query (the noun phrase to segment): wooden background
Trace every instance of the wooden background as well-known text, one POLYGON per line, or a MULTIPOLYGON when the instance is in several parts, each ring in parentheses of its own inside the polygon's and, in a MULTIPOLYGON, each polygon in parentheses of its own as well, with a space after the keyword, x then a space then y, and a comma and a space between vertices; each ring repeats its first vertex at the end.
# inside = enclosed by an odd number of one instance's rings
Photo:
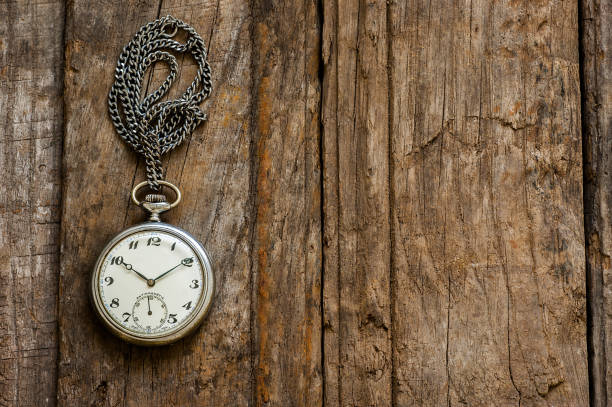
MULTIPOLYGON (((273 0, 109 0, 103 1, 9 0, 0 2, 0 285, 0 406, 605 406, 612 403, 612 308, 612 0, 332 0, 292 2, 273 0), (215 91, 204 107, 210 118, 188 141, 165 159, 168 179, 181 187, 185 201, 165 218, 197 236, 212 254, 219 286, 211 314, 197 334, 169 347, 149 349, 128 345, 109 335, 96 320, 88 304, 87 285, 92 266, 103 245, 120 230, 143 219, 127 197, 134 184, 144 179, 142 164, 118 138, 108 118, 106 101, 119 51, 142 24, 168 13, 193 25, 208 44, 215 91)), ((195 66, 183 58, 178 89, 192 82, 195 66)), ((166 71, 159 66, 150 80, 162 81, 166 71)))

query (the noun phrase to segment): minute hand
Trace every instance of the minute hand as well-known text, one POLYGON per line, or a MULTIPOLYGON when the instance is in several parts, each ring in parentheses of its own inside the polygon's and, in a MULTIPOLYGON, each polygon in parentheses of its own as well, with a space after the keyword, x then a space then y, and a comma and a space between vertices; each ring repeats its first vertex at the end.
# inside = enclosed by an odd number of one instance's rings
POLYGON ((193 258, 186 258, 181 261, 181 263, 180 263, 168 270, 158 276, 153 280, 156 281, 160 279, 169 273, 177 268, 182 265, 189 267, 191 267, 191 266, 193 262, 193 258))

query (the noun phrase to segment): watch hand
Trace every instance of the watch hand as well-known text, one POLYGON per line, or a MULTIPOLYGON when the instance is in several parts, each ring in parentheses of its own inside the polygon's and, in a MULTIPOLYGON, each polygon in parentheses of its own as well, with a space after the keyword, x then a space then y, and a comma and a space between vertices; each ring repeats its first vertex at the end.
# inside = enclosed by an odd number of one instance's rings
POLYGON ((150 305, 150 298, 152 297, 148 296, 147 298, 148 302, 148 315, 152 315, 152 313, 150 305))
POLYGON ((183 263, 181 263, 177 265, 168 270, 155 278, 154 281, 156 281, 169 273, 181 265, 183 263))
POLYGON ((137 275, 143 279, 148 282, 149 280, 148 278, 139 272, 135 269, 134 269, 132 265, 128 263, 122 262, 122 263, 128 271, 134 271, 137 275))
POLYGON ((177 268, 182 265, 189 267, 191 267, 191 266, 193 262, 193 258, 184 258, 180 263, 163 273, 156 277, 153 281, 158 281, 156 280, 160 279, 169 273, 177 268))

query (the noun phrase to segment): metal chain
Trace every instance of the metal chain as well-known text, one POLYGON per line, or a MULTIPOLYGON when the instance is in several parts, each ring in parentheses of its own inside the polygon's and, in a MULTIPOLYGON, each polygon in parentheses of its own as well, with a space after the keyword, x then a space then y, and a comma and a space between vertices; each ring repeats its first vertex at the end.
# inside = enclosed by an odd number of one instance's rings
POLYGON ((212 90, 212 84, 206 49, 202 39, 192 27, 182 21, 171 16, 166 16, 143 26, 129 43, 124 47, 117 64, 114 83, 111 88, 108 99, 110 117, 119 135, 138 153, 144 156, 146 165, 146 176, 151 189, 158 191, 160 186, 158 181, 163 180, 163 172, 161 156, 178 146, 207 116, 200 110, 199 104, 209 96, 212 90), (196 78, 178 100, 159 101, 167 94, 178 74, 178 64, 175 56, 167 51, 179 53, 190 53, 198 65, 196 78), (158 61, 166 62, 171 72, 160 87, 141 101, 141 92, 146 71, 158 61), (179 29, 187 34, 186 44, 182 44, 172 39, 179 29))

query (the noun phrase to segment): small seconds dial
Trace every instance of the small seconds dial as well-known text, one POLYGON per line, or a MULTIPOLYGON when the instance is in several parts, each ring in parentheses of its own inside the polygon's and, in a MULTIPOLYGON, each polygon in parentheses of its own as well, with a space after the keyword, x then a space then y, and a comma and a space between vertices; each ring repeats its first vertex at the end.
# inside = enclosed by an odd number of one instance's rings
POLYGON ((156 293, 146 293, 137 297, 137 299, 132 310, 132 320, 144 331, 149 332, 158 330, 165 322, 166 324, 168 314, 166 305, 162 297, 156 293))
POLYGON ((167 335, 179 330, 192 319, 202 298, 206 285, 205 273, 198 256, 190 244, 177 235, 158 230, 145 230, 128 235, 120 240, 108 251, 101 264, 98 276, 98 287, 99 297, 106 313, 121 328, 131 334, 141 337, 151 337, 167 335))

